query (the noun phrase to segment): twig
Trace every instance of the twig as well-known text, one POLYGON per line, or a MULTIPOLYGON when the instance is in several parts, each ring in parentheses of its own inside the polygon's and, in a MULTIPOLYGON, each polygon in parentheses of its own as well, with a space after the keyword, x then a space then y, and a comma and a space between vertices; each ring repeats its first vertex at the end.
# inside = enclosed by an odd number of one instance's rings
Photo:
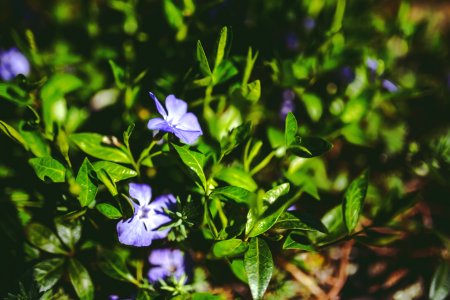
POLYGON ((344 286, 347 280, 348 275, 347 272, 347 268, 349 263, 349 259, 352 248, 353 248, 354 240, 349 240, 351 241, 346 242, 343 247, 342 249, 342 253, 339 270, 337 279, 334 284, 332 289, 328 292, 328 299, 336 299, 344 286))

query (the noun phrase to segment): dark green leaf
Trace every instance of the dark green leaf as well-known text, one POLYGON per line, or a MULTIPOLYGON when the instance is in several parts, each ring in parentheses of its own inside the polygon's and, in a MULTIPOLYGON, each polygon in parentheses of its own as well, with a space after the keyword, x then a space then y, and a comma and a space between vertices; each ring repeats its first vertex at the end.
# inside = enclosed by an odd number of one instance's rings
POLYGON ((221 146, 222 156, 224 156, 230 153, 234 149, 241 144, 247 140, 250 134, 251 130, 251 123, 249 122, 245 122, 247 123, 242 124, 237 127, 233 128, 231 132, 228 136, 228 137, 222 139, 221 142, 221 146))
POLYGON ((106 217, 110 219, 118 219, 122 217, 122 215, 120 211, 117 208, 110 204, 106 203, 100 203, 96 205, 96 209, 102 214, 106 217))
POLYGON ((7 136, 24 147, 26 149, 28 149, 28 147, 27 143, 20 133, 11 126, 7 124, 7 123, 1 120, 0 121, 0 130, 4 132, 7 136))
POLYGON ((77 242, 81 239, 82 227, 79 220, 75 219, 76 220, 67 220, 63 218, 57 218, 55 221, 56 230, 58 235, 64 244, 73 250, 77 242))
POLYGON ((212 73, 204 50, 200 41, 199 39, 197 42, 196 54, 197 60, 199 63, 200 69, 203 75, 206 76, 210 76, 212 73))
POLYGON ((80 185, 81 189, 80 193, 78 197, 81 207, 88 206, 93 200, 94 202, 97 192, 98 188, 94 183, 92 179, 92 172, 94 172, 94 168, 87 158, 85 158, 79 170, 76 178, 76 182, 80 185))
POLYGON ((64 258, 53 258, 41 262, 35 265, 33 272, 33 276, 37 283, 39 287, 39 292, 44 292, 48 290, 54 286, 62 276, 63 272, 64 258))
POLYGON ((113 60, 110 60, 108 61, 112 70, 114 78, 116 85, 119 89, 123 89, 126 87, 125 80, 125 72, 123 68, 116 64, 113 60))
POLYGON ((286 117, 285 124, 285 140, 286 146, 289 146, 295 142, 298 129, 298 124, 296 119, 293 113, 289 112, 286 117))
POLYGON ((51 157, 43 157, 41 158, 33 158, 29 160, 30 165, 32 166, 35 172, 39 179, 45 181, 47 177, 52 181, 57 183, 65 181, 65 177, 66 169, 60 162, 56 160, 51 157))
POLYGON ((135 280, 131 274, 126 266, 124 261, 121 256, 112 251, 105 250, 100 253, 100 259, 99 266, 102 271, 109 276, 115 279, 123 281, 134 282, 135 280))
POLYGON ((343 211, 343 215, 346 227, 349 233, 353 232, 357 225, 359 219, 366 195, 368 186, 368 175, 366 171, 363 174, 351 182, 345 193, 342 207, 343 211))
POLYGON ((215 176, 215 178, 223 181, 233 186, 242 187, 240 188, 246 189, 252 192, 256 191, 257 187, 258 187, 256 183, 251 176, 251 175, 246 172, 242 169, 237 167, 231 167, 227 168, 222 168, 215 176))
POLYGON ((283 245, 283 249, 297 249, 309 251, 315 251, 315 248, 311 241, 305 235, 293 232, 289 234, 285 241, 283 245))
POLYGON ((246 243, 239 239, 230 239, 228 240, 220 241, 214 244, 213 249, 213 254, 217 257, 221 258, 222 257, 231 257, 236 256, 243 253, 247 250, 247 246, 248 247, 246 243))
POLYGON ((95 171, 99 171, 100 169, 104 169, 109 175, 114 182, 116 182, 131 178, 137 176, 137 172, 134 170, 125 167, 119 164, 107 161, 99 161, 92 164, 95 171))
POLYGON ((309 216, 302 214, 298 213, 300 216, 300 218, 292 213, 284 212, 279 218, 276 223, 271 229, 278 230, 276 229, 285 230, 295 230, 314 231, 318 231, 323 233, 327 233, 327 229, 323 223, 319 220, 317 220, 309 216))
POLYGON ((295 140, 288 148, 292 153, 300 157, 309 158, 321 155, 327 152, 332 148, 332 144, 321 138, 315 137, 304 137, 302 138, 297 136, 295 140))
POLYGON ((225 186, 227 187, 218 188, 214 189, 210 196, 211 198, 216 197, 220 198, 221 199, 229 199, 236 202, 237 203, 241 203, 246 204, 250 206, 253 206, 255 202, 256 198, 256 194, 245 189, 240 187, 230 186, 225 186))
POLYGON ((244 261, 241 259, 234 259, 231 263, 230 265, 231 269, 235 276, 243 282, 248 284, 248 280, 244 265, 244 261))
POLYGON ((25 106, 28 105, 32 103, 32 101, 30 97, 27 92, 17 85, 12 83, 2 83, 4 82, 0 83, 0 97, 12 102, 21 106, 25 106))
POLYGON ((251 239, 249 244, 249 248, 245 254, 244 261, 244 265, 245 269, 248 279, 249 285, 253 299, 257 300, 262 298, 267 288, 272 276, 274 266, 272 256, 270 249, 264 240, 256 237, 251 239))
POLYGON ((93 133, 80 133, 76 134, 70 134, 70 140, 74 143, 84 152, 94 157, 105 160, 121 163, 125 163, 129 164, 130 160, 126 153, 117 147, 117 145, 104 143, 104 141, 107 142, 108 138, 99 134, 93 133))
POLYGON ((446 299, 450 292, 450 268, 448 262, 442 262, 438 267, 435 272, 433 276, 429 292, 429 298, 432 300, 441 300, 446 299))
POLYGON ((227 43, 227 27, 223 27, 221 30, 217 46, 215 63, 214 67, 215 71, 221 63, 225 55, 225 50, 227 43))
POLYGON ((202 187, 206 191, 206 178, 203 169, 205 158, 205 156, 201 153, 190 150, 187 145, 182 147, 172 144, 174 148, 177 152, 183 162, 190 170, 194 172, 200 181, 202 187))
POLYGON ((94 299, 94 287, 90 276, 87 270, 79 261, 74 258, 69 259, 68 269, 69 277, 73 287, 74 287, 76 293, 80 299, 85 300, 94 299))
POLYGON ((47 252, 57 254, 67 254, 67 250, 64 250, 63 246, 57 236, 47 227, 37 223, 33 223, 27 226, 26 232, 29 242, 38 248, 47 252))

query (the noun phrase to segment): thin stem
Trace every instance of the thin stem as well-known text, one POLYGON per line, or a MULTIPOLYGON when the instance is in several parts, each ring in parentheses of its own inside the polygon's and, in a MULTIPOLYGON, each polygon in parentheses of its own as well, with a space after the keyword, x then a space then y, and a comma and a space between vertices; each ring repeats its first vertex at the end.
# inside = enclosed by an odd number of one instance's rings
POLYGON ((148 157, 150 152, 154 146, 155 146, 157 142, 156 140, 152 140, 152 141, 141 153, 139 158, 137 162, 137 166, 140 167, 143 160, 147 158, 148 157))
POLYGON ((323 244, 317 247, 318 252, 319 251, 334 245, 338 244, 342 242, 347 241, 364 232, 365 229, 361 230, 360 230, 353 233, 340 238, 336 240, 332 241, 328 243, 323 244))
POLYGON ((253 175, 257 173, 262 169, 268 164, 275 154, 275 151, 272 151, 256 166, 250 171, 250 174, 253 175))

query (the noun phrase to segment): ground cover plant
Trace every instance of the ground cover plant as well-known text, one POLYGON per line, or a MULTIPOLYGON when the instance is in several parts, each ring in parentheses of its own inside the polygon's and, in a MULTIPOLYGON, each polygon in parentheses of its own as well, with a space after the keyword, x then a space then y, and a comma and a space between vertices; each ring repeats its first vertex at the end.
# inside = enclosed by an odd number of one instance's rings
POLYGON ((450 5, 445 1, 371 1, 322 0, 282 1, 231 0, 213 1, 177 0, 141 0, 53 1, 21 0, 0 3, 0 237, 0 297, 10 299, 446 299, 450 291, 449 239, 450 193, 450 59, 450 5))

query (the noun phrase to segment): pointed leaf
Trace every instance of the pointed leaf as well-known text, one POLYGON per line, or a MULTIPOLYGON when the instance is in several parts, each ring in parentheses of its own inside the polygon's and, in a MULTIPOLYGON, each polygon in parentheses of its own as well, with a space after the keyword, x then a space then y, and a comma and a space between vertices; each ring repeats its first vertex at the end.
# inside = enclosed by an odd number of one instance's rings
POLYGON ((106 203, 100 203, 96 205, 96 209, 102 214, 106 217, 110 219, 118 219, 122 217, 122 214, 117 208, 110 204, 106 203))
POLYGON ((322 155, 327 152, 332 148, 332 144, 321 138, 315 137, 299 137, 297 136, 294 142, 289 145, 288 149, 294 154, 300 157, 309 158, 322 155))
POLYGON ((69 258, 68 271, 70 280, 78 297, 82 300, 86 299, 87 300, 94 299, 94 287, 90 276, 87 270, 79 261, 74 258, 69 258))
POLYGON ((304 234, 300 234, 295 232, 293 232, 288 235, 283 245, 283 249, 296 249, 310 251, 315 251, 315 248, 311 241, 304 234))
POLYGON ((229 199, 237 203, 241 203, 246 204, 252 207, 255 203, 256 198, 256 194, 245 189, 240 187, 232 186, 227 186, 225 187, 217 188, 211 193, 210 197, 212 198, 217 197, 220 199, 229 199))
POLYGON ((227 27, 223 27, 221 30, 217 46, 216 56, 214 68, 217 69, 220 64, 222 61, 225 55, 225 51, 227 43, 227 27))
POLYGON ((244 265, 245 269, 248 279, 249 285, 253 299, 257 300, 262 298, 268 286, 272 276, 274 266, 272 256, 270 249, 264 240, 257 238, 252 238, 249 243, 249 247, 244 257, 244 265))
POLYGON ((359 219, 366 195, 368 186, 368 173, 364 172, 361 176, 352 181, 345 193, 342 207, 343 211, 343 215, 346 227, 349 233, 353 232, 357 225, 359 219))
POLYGON ((26 232, 29 242, 38 248, 47 252, 57 254, 67 254, 67 252, 64 248, 57 236, 47 227, 43 225, 36 223, 32 223, 27 227, 26 232))
POLYGON ((215 178, 223 181, 233 186, 242 187, 240 188, 246 189, 252 192, 256 191, 258 187, 256 183, 249 173, 240 168, 236 167, 227 167, 229 168, 224 168, 219 171, 215 176, 215 178))
POLYGON ((215 243, 212 250, 213 250, 213 254, 217 257, 221 258, 222 257, 231 257, 236 256, 243 253, 247 250, 247 243, 246 243, 239 239, 228 239, 230 240, 225 240, 215 243))
POLYGON ((63 258, 53 258, 41 262, 35 265, 33 272, 33 276, 37 283, 39 287, 39 292, 44 292, 50 289, 56 284, 63 274, 63 270, 64 260, 63 258))
POLYGON ((65 177, 66 169, 60 162, 56 160, 51 157, 44 157, 40 158, 33 158, 29 160, 30 165, 32 166, 38 178, 44 181, 48 178, 52 181, 58 183, 65 181, 65 177))
POLYGON ((126 153, 119 148, 116 145, 108 143, 108 137, 95 133, 79 133, 70 135, 70 140, 74 143, 84 152, 94 157, 105 160, 110 161, 121 163, 125 163, 129 164, 130 160, 126 153))
POLYGON ((99 171, 97 170, 103 169, 107 172, 113 181, 116 182, 131 178, 137 176, 137 172, 135 170, 127 168, 119 164, 107 161, 99 161, 92 164, 95 171, 99 171))
POLYGON ((94 172, 94 168, 87 158, 85 158, 79 170, 76 179, 76 183, 80 184, 81 190, 78 199, 82 207, 87 206, 93 201, 94 201, 97 193, 98 188, 94 183, 92 179, 92 172, 94 172))
POLYGON ((67 246, 72 250, 73 250, 75 246, 81 237, 82 227, 79 220, 75 219, 76 220, 68 220, 61 218, 55 219, 55 224, 58 236, 59 236, 63 243, 67 246))
POLYGON ((429 292, 429 299, 434 300, 441 300, 446 299, 450 292, 450 268, 448 262, 442 262, 438 267, 435 272, 433 276, 429 292))
POLYGON ((298 129, 298 124, 296 119, 293 113, 289 112, 286 117, 285 124, 285 140, 286 146, 289 146, 295 142, 298 129))
POLYGON ((183 162, 190 170, 194 172, 200 181, 202 187, 206 191, 206 178, 204 173, 203 168, 205 157, 202 153, 196 152, 191 150, 186 146, 181 147, 174 144, 172 144, 174 148, 177 152, 183 162))
POLYGON ((197 45, 196 52, 197 60, 199 63, 200 69, 203 75, 205 76, 209 76, 212 74, 205 52, 203 48, 200 40, 197 41, 197 45))

